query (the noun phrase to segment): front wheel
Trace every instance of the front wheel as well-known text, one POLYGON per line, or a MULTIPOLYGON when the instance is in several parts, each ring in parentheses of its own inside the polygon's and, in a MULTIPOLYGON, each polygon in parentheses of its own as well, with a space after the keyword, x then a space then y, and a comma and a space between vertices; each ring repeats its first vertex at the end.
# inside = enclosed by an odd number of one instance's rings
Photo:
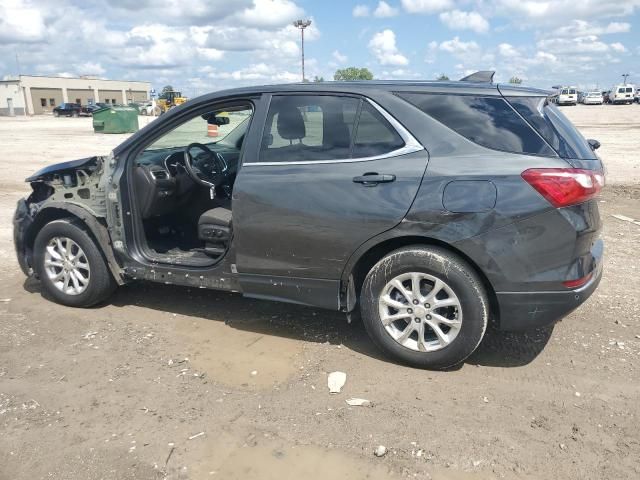
POLYGON ((80 307, 89 307, 104 300, 110 296, 116 288, 116 284, 99 249, 93 239, 85 229, 79 224, 67 219, 61 219, 46 224, 40 231, 36 237, 34 245, 34 266, 37 274, 46 292, 59 303, 69 306, 80 307))
POLYGON ((391 252, 372 267, 363 284, 360 297, 362 315, 366 330, 376 345, 386 354, 404 363, 421 368, 446 369, 463 361, 476 349, 483 337, 488 323, 489 305, 487 294, 478 276, 471 266, 461 258, 447 250, 439 247, 411 246, 391 252))

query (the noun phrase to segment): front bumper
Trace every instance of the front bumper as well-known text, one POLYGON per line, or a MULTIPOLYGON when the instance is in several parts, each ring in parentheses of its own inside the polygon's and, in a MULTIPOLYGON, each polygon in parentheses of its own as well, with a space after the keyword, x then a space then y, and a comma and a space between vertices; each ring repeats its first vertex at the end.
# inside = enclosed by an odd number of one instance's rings
POLYGON ((13 219, 13 232, 14 244, 16 251, 18 262, 22 271, 28 276, 33 275, 33 270, 30 264, 31 252, 27 245, 26 239, 26 235, 33 221, 31 216, 25 199, 19 199, 13 219))
MULTIPOLYGON (((560 320, 584 303, 593 293, 599 285, 603 271, 603 259, 601 254, 597 259, 592 278, 584 285, 574 290, 535 292, 502 292, 496 294, 500 310, 500 330, 513 331, 524 331, 552 324, 560 320)), ((599 251, 602 252, 601 243, 599 251)))

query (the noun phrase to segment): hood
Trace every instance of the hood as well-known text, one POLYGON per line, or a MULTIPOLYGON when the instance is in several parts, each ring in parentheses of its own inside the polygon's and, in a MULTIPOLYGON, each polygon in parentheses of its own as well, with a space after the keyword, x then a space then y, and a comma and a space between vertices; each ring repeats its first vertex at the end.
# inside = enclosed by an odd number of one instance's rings
POLYGON ((24 180, 27 182, 34 182, 50 180, 55 175, 59 175, 76 171, 76 170, 91 167, 97 166, 98 162, 98 156, 94 156, 76 160, 59 163, 47 166, 24 180))

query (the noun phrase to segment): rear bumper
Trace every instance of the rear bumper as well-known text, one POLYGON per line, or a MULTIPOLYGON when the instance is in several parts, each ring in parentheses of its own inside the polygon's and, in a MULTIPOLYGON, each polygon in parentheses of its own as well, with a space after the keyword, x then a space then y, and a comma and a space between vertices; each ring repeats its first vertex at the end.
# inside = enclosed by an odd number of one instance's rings
POLYGON ((603 272, 602 241, 599 240, 598 250, 600 255, 596 258, 594 256, 595 264, 594 273, 591 279, 583 286, 574 290, 558 291, 524 292, 501 292, 496 294, 500 311, 500 321, 499 326, 500 330, 513 331, 523 331, 552 324, 560 320, 584 303, 593 293, 599 285, 603 272))

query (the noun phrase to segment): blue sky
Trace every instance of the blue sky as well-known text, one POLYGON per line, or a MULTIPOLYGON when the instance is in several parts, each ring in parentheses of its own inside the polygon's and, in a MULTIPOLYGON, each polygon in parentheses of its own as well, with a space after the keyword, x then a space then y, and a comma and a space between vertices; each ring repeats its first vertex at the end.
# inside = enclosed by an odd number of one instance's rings
POLYGON ((588 88, 613 86, 625 72, 631 74, 630 80, 640 84, 639 0, 493 0, 183 0, 0 0, 0 77, 17 74, 16 53, 22 73, 46 75, 96 75, 107 78, 149 80, 157 89, 168 83, 190 95, 241 85, 289 82, 300 80, 300 56, 299 33, 290 23, 297 18, 309 18, 314 23, 307 29, 305 46, 307 79, 318 75, 330 80, 336 69, 348 66, 368 67, 377 78, 430 79, 444 73, 454 80, 474 70, 495 69, 497 81, 506 81, 513 75, 523 78, 526 84, 547 88, 557 84, 570 84, 588 88))

